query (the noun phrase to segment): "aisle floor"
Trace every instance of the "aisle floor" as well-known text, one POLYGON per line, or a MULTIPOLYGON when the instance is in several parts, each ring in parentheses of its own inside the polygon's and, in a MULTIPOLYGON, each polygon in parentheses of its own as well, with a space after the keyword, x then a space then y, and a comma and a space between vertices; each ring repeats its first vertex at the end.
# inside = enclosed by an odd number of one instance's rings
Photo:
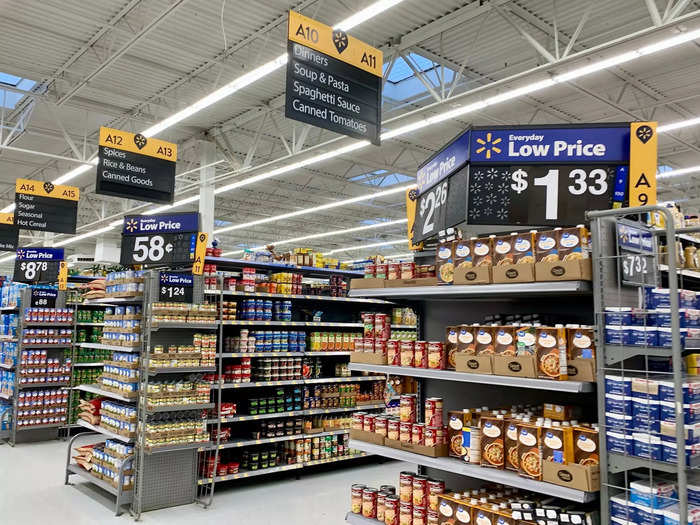
MULTIPOLYGON (((243 525, 306 525, 321 523, 332 525, 342 525, 350 502, 350 485, 357 482, 377 487, 382 484, 397 484, 400 471, 416 467, 405 463, 389 461, 384 463, 348 463, 338 469, 305 472, 298 481, 292 476, 286 476, 279 480, 270 475, 265 482, 247 479, 245 485, 236 485, 235 481, 217 485, 213 507, 205 510, 196 504, 144 513, 141 521, 146 524, 189 525, 217 523, 235 523, 243 525)), ((83 491, 96 492, 74 475, 75 486, 64 486, 64 472, 66 443, 58 441, 40 443, 21 444, 13 448, 5 444, 0 445, 0 523, 8 525, 68 525, 87 525, 110 523, 134 523, 127 511, 119 517, 114 516, 111 495, 98 502, 83 491)))

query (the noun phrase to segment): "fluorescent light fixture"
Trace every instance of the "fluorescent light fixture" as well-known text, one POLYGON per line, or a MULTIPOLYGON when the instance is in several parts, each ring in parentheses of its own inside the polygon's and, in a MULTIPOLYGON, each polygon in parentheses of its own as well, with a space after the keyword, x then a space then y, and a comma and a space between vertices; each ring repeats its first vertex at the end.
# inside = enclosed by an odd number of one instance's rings
POLYGON ((387 241, 362 245, 349 246, 335 249, 327 252, 323 253, 324 256, 345 251, 365 249, 384 246, 388 246, 401 243, 408 243, 407 237, 406 238, 398 239, 387 241))
POLYGON ((696 117, 698 118, 694 118, 672 123, 658 126, 656 132, 661 133, 683 128, 698 125, 700 124, 700 117, 696 117))
POLYGON ((380 0, 337 24, 332 28, 347 31, 385 11, 390 8, 402 2, 404 0, 380 0))
POLYGON ((237 224, 214 230, 213 234, 218 234, 230 231, 237 230, 290 218, 314 213, 325 210, 357 203, 398 193, 402 193, 409 189, 414 188, 416 184, 410 184, 379 192, 359 196, 339 201, 334 201, 329 203, 279 215, 244 223, 237 224))
POLYGON ((96 167, 98 163, 98 159, 94 158, 90 163, 86 165, 82 165, 66 173, 60 177, 51 182, 56 185, 63 184, 80 175, 81 174, 91 170, 95 165, 96 167))
POLYGON ((54 242, 54 246, 62 246, 74 243, 84 239, 88 238, 105 233, 114 229, 112 226, 107 226, 97 230, 91 231, 84 234, 79 235, 68 238, 60 241, 54 242))
POLYGON ((661 173, 657 174, 657 179, 665 179, 691 173, 695 173, 700 172, 700 165, 696 166, 668 171, 661 173))

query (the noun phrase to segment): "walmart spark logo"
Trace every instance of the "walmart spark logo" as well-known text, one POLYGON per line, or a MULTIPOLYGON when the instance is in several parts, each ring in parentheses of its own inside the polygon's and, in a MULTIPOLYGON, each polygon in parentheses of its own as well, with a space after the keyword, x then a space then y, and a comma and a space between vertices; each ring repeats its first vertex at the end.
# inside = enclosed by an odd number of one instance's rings
POLYGON ((125 226, 127 230, 131 233, 132 233, 136 230, 138 225, 136 220, 134 219, 129 219, 126 224, 125 226))
POLYGON ((478 154, 485 152, 485 158, 490 160, 491 156, 491 152, 497 153, 501 153, 502 149, 496 146, 496 145, 502 142, 502 138, 493 139, 492 132, 487 132, 485 140, 481 138, 477 138, 476 142, 482 146, 476 149, 475 153, 478 154))

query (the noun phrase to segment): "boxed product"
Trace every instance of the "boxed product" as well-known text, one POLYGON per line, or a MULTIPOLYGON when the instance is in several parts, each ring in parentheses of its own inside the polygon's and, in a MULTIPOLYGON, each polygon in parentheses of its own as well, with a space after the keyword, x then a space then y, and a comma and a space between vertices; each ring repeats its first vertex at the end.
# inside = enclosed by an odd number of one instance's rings
POLYGON ((495 417, 487 416, 481 418, 481 466, 486 467, 504 469, 504 428, 505 422, 502 416, 495 417))
POLYGON ((437 285, 453 285, 455 268, 454 259, 453 242, 451 241, 446 243, 440 243, 437 248, 436 253, 436 265, 437 285))

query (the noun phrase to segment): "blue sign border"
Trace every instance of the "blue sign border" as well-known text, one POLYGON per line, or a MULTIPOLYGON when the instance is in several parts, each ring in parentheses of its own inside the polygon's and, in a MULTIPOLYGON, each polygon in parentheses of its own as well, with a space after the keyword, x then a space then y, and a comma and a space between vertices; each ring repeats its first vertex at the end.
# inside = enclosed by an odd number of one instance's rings
POLYGON ((17 260, 31 260, 60 261, 64 260, 64 248, 18 248, 16 254, 17 260))
POLYGON ((194 278, 193 274, 184 273, 164 272, 160 272, 159 281, 161 285, 170 285, 189 286, 193 286, 194 282, 194 278))
POLYGON ((418 168, 416 176, 416 183, 418 187, 418 193, 421 194, 441 181, 460 170, 469 161, 470 155, 470 130, 466 130, 451 141, 438 152, 432 156, 418 168))

